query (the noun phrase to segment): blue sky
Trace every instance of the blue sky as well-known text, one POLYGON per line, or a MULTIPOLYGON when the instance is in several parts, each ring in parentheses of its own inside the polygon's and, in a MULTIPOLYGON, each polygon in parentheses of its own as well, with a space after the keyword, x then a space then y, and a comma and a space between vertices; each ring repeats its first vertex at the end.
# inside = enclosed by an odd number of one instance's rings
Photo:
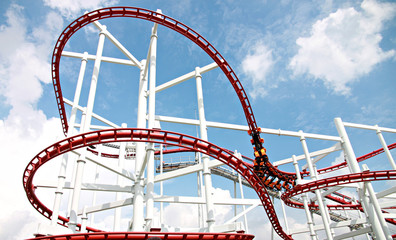
MULTIPOLYGON (((51 81, 50 64, 53 47, 59 35, 68 24, 86 11, 105 6, 130 6, 146 8, 152 10, 161 9, 163 13, 186 24, 206 38, 226 59, 237 74, 249 96, 258 125, 267 128, 280 129, 332 135, 338 135, 333 122, 334 117, 340 117, 345 121, 396 128, 396 109, 395 105, 396 79, 396 3, 389 1, 287 1, 230 1, 128 1, 116 0, 66 1, 44 0, 40 1, 0 1, 0 144, 3 150, 0 158, 3 164, 11 164, 1 170, 0 183, 4 194, 16 190, 17 208, 7 207, 0 218, 0 226, 11 225, 10 229, 0 229, 0 236, 11 239, 11 232, 18 221, 15 211, 28 212, 29 219, 37 217, 32 211, 22 191, 21 177, 23 170, 30 159, 43 148, 61 137, 61 127, 51 81)), ((136 82, 139 72, 123 66, 118 67, 108 64, 103 64, 94 111, 119 124, 126 121, 131 128, 136 125, 136 82)), ((187 39, 168 29, 159 27, 157 84, 162 83, 211 63, 211 59, 187 39)), ((231 86, 221 71, 218 69, 203 75, 204 96, 207 120, 238 124, 246 124, 241 106, 231 86)), ((108 30, 140 60, 145 58, 152 24, 141 20, 131 19, 112 19, 101 22, 108 26, 108 30)), ((170 90, 157 94, 157 114, 176 117, 197 118, 194 82, 188 81, 170 90)), ((209 129, 209 140, 220 146, 239 151, 248 156, 252 155, 249 137, 246 133, 231 133, 223 130, 209 129)), ((298 139, 264 135, 270 159, 274 161, 303 153, 298 139)), ((95 55, 98 34, 90 27, 73 36, 65 50, 78 52, 83 50, 95 55)), ((78 73, 79 60, 63 59, 61 65, 61 82, 65 97, 72 100, 74 88, 78 73)), ((351 130, 351 137, 357 157, 380 147, 373 132, 351 130)), ((196 128, 163 124, 161 128, 196 135, 196 128)), ((107 40, 103 55, 111 57, 123 57, 107 40)), ((333 144, 321 141, 309 141, 311 150, 318 150, 333 144)), ((36 227, 27 223, 19 231, 17 240, 36 227)), ((8 196, 0 200, 1 206, 11 206, 14 197, 8 196)), ((385 134, 388 144, 395 142, 396 136, 385 134)), ((381 169, 380 165, 373 160, 370 168, 381 169)), ((88 66, 86 78, 90 78, 92 63, 88 66)), ((322 164, 326 167, 339 155, 322 164)))

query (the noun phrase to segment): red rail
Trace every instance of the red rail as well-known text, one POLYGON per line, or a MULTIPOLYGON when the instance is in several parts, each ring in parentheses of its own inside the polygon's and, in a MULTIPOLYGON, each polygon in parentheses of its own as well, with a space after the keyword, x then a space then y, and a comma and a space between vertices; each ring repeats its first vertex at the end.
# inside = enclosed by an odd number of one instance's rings
POLYGON ((214 240, 212 239, 221 240, 252 240, 255 236, 242 233, 175 233, 159 232, 161 233, 153 232, 104 232, 102 233, 89 233, 73 234, 53 236, 46 236, 34 238, 34 240, 100 240, 104 239, 109 240, 122 240, 126 239, 141 240, 154 239, 156 237, 160 239, 175 240, 214 240))
MULTIPOLYGON (((91 132, 67 138, 52 145, 35 156, 26 167, 23 177, 23 183, 28 198, 32 205, 47 218, 52 218, 52 211, 39 201, 34 191, 33 178, 38 168, 55 157, 75 149, 103 143, 126 141, 161 143, 176 146, 184 150, 201 152, 221 161, 229 166, 242 175, 256 191, 273 226, 278 235, 285 239, 292 239, 283 230, 280 225, 271 201, 266 190, 267 187, 276 190, 286 190, 282 197, 288 206, 301 207, 300 203, 293 202, 290 198, 295 195, 308 191, 353 182, 384 180, 395 179, 394 171, 367 172, 360 174, 353 174, 325 179, 298 186, 294 188, 296 175, 281 171, 276 168, 269 162, 257 124, 248 97, 241 83, 229 64, 213 46, 204 38, 192 29, 180 22, 163 14, 144 9, 131 7, 113 7, 96 10, 86 14, 73 21, 61 34, 54 48, 52 59, 52 78, 56 99, 64 133, 67 134, 68 126, 59 75, 59 68, 62 52, 69 38, 80 29, 90 23, 101 19, 117 17, 125 17, 136 18, 154 22, 169 28, 185 36, 205 51, 216 63, 224 73, 233 87, 241 103, 247 122, 254 147, 255 158, 253 162, 253 166, 238 159, 230 152, 211 143, 189 136, 172 132, 146 129, 116 129, 91 132)), ((82 235, 83 239, 95 239, 99 236, 109 239, 128 239, 134 233, 99 233, 82 235)), ((338 209, 355 209, 361 205, 342 204, 340 205, 328 205, 329 208, 338 209)), ((319 174, 345 167, 347 163, 342 163, 338 165, 318 170, 319 174)), ((358 159, 360 161, 379 154, 382 150, 377 150, 358 159)), ((70 238, 66 236, 58 238, 53 236, 48 239, 81 239, 75 234, 76 238, 70 238)), ((60 216, 60 224, 65 225, 68 220, 60 216)), ((216 239, 234 239, 228 238, 224 235, 217 235, 216 239)), ((209 235, 201 234, 198 239, 207 239, 209 235)), ((396 148, 396 144, 390 145, 390 149, 396 148)), ((170 237, 174 235, 167 235, 169 239, 181 239, 170 237)), ((94 229, 88 229, 94 232, 100 230, 94 229)), ((252 239, 240 237, 235 239, 252 239)), ((310 208, 318 208, 314 204, 310 208)), ((106 157, 114 157, 112 154, 106 157)), ((196 239, 185 237, 184 239, 196 239)))
POLYGON ((197 152, 200 152, 220 161, 229 166, 244 177, 250 183, 252 187, 257 193, 261 201, 269 219, 278 235, 285 239, 293 239, 284 232, 278 220, 275 210, 265 186, 250 166, 233 155, 226 150, 211 143, 194 137, 182 134, 161 130, 126 128, 121 129, 113 129, 90 132, 67 138, 52 145, 43 150, 34 157, 29 163, 25 170, 23 177, 23 184, 28 198, 35 209, 48 218, 52 218, 52 211, 39 201, 34 191, 33 179, 36 172, 42 165, 54 158, 70 151, 89 146, 106 143, 115 142, 146 142, 164 144, 190 149, 197 152))

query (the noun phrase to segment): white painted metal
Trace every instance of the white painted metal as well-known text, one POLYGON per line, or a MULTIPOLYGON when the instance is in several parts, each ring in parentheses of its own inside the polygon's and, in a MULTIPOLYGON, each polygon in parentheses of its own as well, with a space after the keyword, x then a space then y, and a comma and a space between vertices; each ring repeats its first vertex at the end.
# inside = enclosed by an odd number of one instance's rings
MULTIPOLYGON (((219 231, 226 232, 244 229, 248 232, 248 223, 246 214, 262 204, 258 199, 246 199, 244 196, 241 175, 236 175, 234 181, 234 199, 213 198, 211 170, 224 164, 216 160, 209 160, 209 156, 196 154, 198 164, 164 173, 162 144, 160 148, 160 173, 155 175, 154 152, 154 144, 137 143, 134 161, 134 172, 125 169, 127 143, 120 143, 119 148, 118 167, 107 164, 104 159, 82 149, 74 151, 70 155, 79 156, 72 182, 65 182, 67 154, 62 162, 57 183, 38 183, 35 187, 56 189, 51 225, 55 227, 63 190, 74 189, 70 204, 70 229, 75 231, 79 216, 81 218, 82 232, 85 231, 88 215, 93 221, 93 213, 114 209, 114 230, 121 230, 121 207, 133 205, 133 216, 128 230, 137 231, 148 231, 153 227, 158 227, 154 221, 154 202, 160 203, 159 218, 162 230, 173 229, 186 230, 182 228, 171 228, 164 223, 164 203, 191 204, 198 206, 198 228, 191 228, 192 231, 219 231), (192 173, 197 173, 198 197, 176 196, 164 195, 163 182, 192 173), (102 167, 117 175, 117 182, 113 184, 85 183, 81 181, 86 160, 96 164, 96 168, 102 167), (110 192, 116 193, 114 202, 96 204, 95 199, 91 206, 78 206, 81 190, 110 192), (222 225, 216 225, 214 205, 229 205, 243 209, 222 225), (154 195, 154 183, 160 183, 160 195, 154 195), (240 198, 236 197, 236 184, 237 180, 239 184, 240 198), (244 228, 240 222, 233 222, 244 216, 244 228), (124 193, 130 193, 131 198, 121 199, 124 193), (206 206, 206 214, 200 213, 206 206), (130 184, 124 184, 125 179, 130 184)), ((101 61, 140 68, 137 117, 137 128, 156 128, 156 121, 199 126, 200 139, 208 140, 207 127, 241 131, 248 131, 248 126, 206 121, 202 88, 202 74, 219 67, 216 63, 212 63, 169 81, 156 87, 157 33, 157 23, 152 29, 149 47, 146 60, 138 61, 99 21, 93 24, 101 31, 96 55, 63 51, 62 56, 81 59, 81 67, 73 102, 64 98, 65 103, 72 107, 69 123, 69 136, 73 135, 73 128, 79 127, 81 133, 94 129, 119 128, 118 125, 94 113, 93 108, 100 65, 101 61), (168 89, 195 77, 196 85, 199 120, 155 115, 156 111, 155 93, 168 89), (87 60, 95 60, 87 107, 79 106, 80 93, 87 60), (121 59, 102 56, 105 36, 128 58, 121 59), (81 124, 76 124, 77 110, 82 112, 81 124), (105 126, 91 125, 92 118, 101 121, 105 126)), ((330 188, 324 191, 315 190, 315 196, 310 198, 308 194, 301 195, 307 220, 307 228, 289 230, 285 206, 281 200, 281 205, 287 234, 309 233, 312 240, 317 238, 316 231, 325 230, 328 239, 341 239, 374 232, 378 239, 391 239, 384 217, 395 218, 393 213, 383 214, 381 208, 394 206, 396 187, 375 193, 371 183, 344 185, 330 188), (367 218, 363 217, 340 222, 331 222, 330 215, 326 206, 325 197, 346 187, 356 188, 367 218), (323 223, 315 225, 308 203, 318 201, 323 223), (356 225, 363 224, 365 228, 334 236, 334 229, 356 225), (380 197, 383 201, 378 203, 380 197)), ((273 129, 261 128, 261 133, 282 136, 289 136, 299 138, 304 154, 273 162, 275 166, 293 163, 299 184, 307 182, 306 178, 302 180, 299 170, 298 161, 306 159, 308 163, 301 168, 310 170, 312 180, 318 180, 315 164, 334 152, 343 150, 351 173, 361 172, 344 126, 375 131, 393 169, 396 169, 396 165, 381 132, 396 133, 395 129, 351 123, 344 123, 339 119, 334 119, 339 135, 335 136, 273 129), (308 138, 336 142, 333 146, 313 152, 309 152, 306 140, 308 138)), ((235 151, 236 156, 241 159, 241 155, 235 151)))
MULTIPOLYGON (((135 167, 136 175, 138 178, 134 186, 133 210, 132 231, 144 231, 144 183, 143 174, 140 170, 143 164, 145 156, 145 143, 136 143, 136 154, 135 167)), ((140 74, 140 79, 138 101, 137 124, 137 128, 146 128, 147 96, 147 75, 144 75, 144 69, 141 69, 140 74)), ((144 59, 142 62, 142 66, 148 64, 144 59)))
MULTIPOLYGON (((112 63, 138 67, 140 67, 130 60, 122 59, 115 58, 102 56, 102 62, 112 63)), ((62 51, 62 56, 76 58, 80 58, 78 59, 84 58, 84 54, 66 51, 62 51)), ((86 59, 89 60, 96 60, 96 56, 95 55, 87 54, 86 59)))
MULTIPOLYGON (((174 86, 190 79, 194 78, 196 75, 196 71, 192 71, 192 72, 186 74, 182 76, 175 79, 169 81, 157 87, 156 88, 156 92, 159 92, 174 86)), ((215 63, 211 63, 211 64, 205 66, 201 68, 200 69, 200 74, 202 74, 214 69, 218 67, 219 66, 215 63)))
MULTIPOLYGON (((125 163, 126 146, 126 142, 121 142, 120 145, 119 149, 118 166, 119 169, 124 169, 125 163)), ((121 217, 121 208, 116 208, 114 214, 114 218, 113 231, 121 231, 121 225, 120 227, 121 217)), ((123 186, 124 179, 119 175, 117 175, 117 185, 119 186, 123 186)), ((121 192, 117 192, 115 197, 116 201, 120 201, 122 197, 121 192)), ((120 126, 123 128, 126 128, 128 124, 124 123, 120 126)))
MULTIPOLYGON (((113 128, 119 128, 121 127, 114 123, 92 112, 92 117, 113 128)), ((75 106, 76 108, 82 112, 85 112, 84 108, 78 105, 74 105, 71 101, 65 98, 63 98, 64 102, 67 104, 71 106, 75 106)), ((78 126, 80 127, 82 125, 75 124, 71 124, 72 122, 70 121, 70 126, 78 126)), ((92 125, 91 124, 90 128, 102 128, 104 127, 100 127, 92 125)), ((105 127, 105 129, 108 129, 108 127, 105 127)), ((85 121, 80 121, 83 122, 85 121)))
MULTIPOLYGON (((150 62, 149 87, 148 126, 149 130, 155 128, 155 99, 156 91, 155 93, 156 81, 156 65, 157 43, 157 30, 158 24, 154 24, 151 36, 149 53, 150 55, 149 64, 150 62)), ((148 231, 151 229, 154 212, 154 173, 155 169, 154 158, 154 151, 155 151, 153 143, 148 143, 146 156, 147 162, 147 176, 146 199, 146 230, 148 231)))
MULTIPOLYGON (((330 224, 329 219, 329 217, 326 211, 326 207, 323 202, 323 199, 321 195, 321 191, 317 189, 315 192, 320 211, 321 211, 322 220, 325 227, 325 229, 326 235, 329 240, 333 239, 329 224, 330 224)), ((310 154, 307 145, 305 138, 302 131, 300 131, 301 133, 300 139, 307 162, 308 167, 310 172, 310 176, 313 181, 317 180, 317 174, 312 163, 310 154)))
MULTIPOLYGON (((364 185, 366 189, 368 192, 368 196, 370 200, 370 202, 373 206, 375 210, 376 214, 381 226, 382 230, 384 234, 388 240, 392 240, 393 239, 390 234, 387 224, 383 216, 381 208, 378 201, 376 197, 376 195, 373 189, 371 182, 364 182, 364 185)), ((365 164, 362 165, 364 171, 369 171, 369 169, 367 165, 365 164)))
MULTIPOLYGON (((211 173, 209 167, 209 156, 203 154, 202 157, 203 175, 205 187, 206 208, 207 214, 207 220, 206 220, 209 233, 213 231, 213 226, 215 223, 215 217, 213 201, 212 196, 212 186, 211 173)), ((207 131, 206 121, 204 107, 202 87, 202 77, 200 73, 200 69, 197 67, 195 70, 195 74, 197 93, 198 111, 199 115, 200 127, 200 138, 206 141, 208 140, 207 131)))
POLYGON ((382 146, 386 155, 393 170, 396 170, 396 165, 394 160, 391 154, 384 138, 381 132, 380 126, 379 128, 378 125, 375 125, 376 129, 377 128, 376 132, 382 146))
MULTIPOLYGON (((94 103, 99 72, 103 50, 105 38, 103 30, 99 35, 99 40, 97 49, 96 58, 94 65, 90 88, 87 105, 87 110, 85 118, 84 126, 83 127, 82 132, 88 132, 90 128, 91 121, 94 103)), ((85 150, 79 157, 77 161, 76 173, 75 180, 75 184, 72 197, 72 201, 70 215, 69 228, 76 232, 77 217, 77 213, 79 205, 80 196, 82 180, 83 175, 84 171, 84 167, 86 162, 85 159, 85 150)), ((106 28, 104 25, 103 27, 104 31, 106 28)))
MULTIPOLYGON (((316 233, 314 229, 313 220, 311 216, 308 204, 308 198, 306 193, 302 194, 303 203, 306 216, 311 239, 314 240, 318 239, 316 233)), ((295 155, 292 156, 292 157, 295 170, 297 178, 297 181, 301 181, 301 176, 297 160, 295 155)), ((294 233, 294 231, 290 232, 293 233, 294 233)))
MULTIPOLYGON (((345 154, 348 167, 352 173, 357 173, 361 172, 354 152, 345 128, 344 124, 340 118, 335 118, 334 121, 338 132, 342 140, 342 147, 345 154)), ((374 232, 377 238, 382 239, 387 239, 383 232, 378 219, 376 215, 372 205, 370 205, 368 198, 365 193, 362 186, 364 184, 359 184, 358 193, 361 200, 362 206, 369 219, 374 232)))

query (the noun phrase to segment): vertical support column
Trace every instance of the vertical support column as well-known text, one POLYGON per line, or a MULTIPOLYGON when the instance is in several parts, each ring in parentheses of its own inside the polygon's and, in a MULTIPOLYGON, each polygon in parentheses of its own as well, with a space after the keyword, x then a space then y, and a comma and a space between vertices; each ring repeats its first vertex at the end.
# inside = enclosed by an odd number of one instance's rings
MULTIPOLYGON (((302 196, 304 208, 306 214, 308 226, 310 231, 310 235, 312 240, 316 240, 317 238, 314 228, 312 216, 311 216, 309 208, 308 201, 306 193, 303 193, 302 196)), ((295 155, 292 155, 293 163, 296 173, 297 179, 297 183, 301 182, 302 178, 301 177, 300 171, 299 169, 297 160, 295 155)))
MULTIPOLYGON (((72 176, 71 181, 72 179, 71 185, 74 189, 75 184, 77 164, 77 158, 81 157, 80 156, 76 156, 75 162, 73 165, 72 176)), ((85 122, 86 117, 86 113, 87 111, 85 106, 82 110, 81 121, 80 119, 81 124, 80 125, 80 133, 84 132, 83 131, 83 126, 85 122)), ((67 215, 70 219, 70 215, 72 206, 73 194, 71 193, 69 197, 68 203, 67 214, 69 215, 67 215)))
MULTIPOLYGON (((55 193, 55 197, 52 217, 51 220, 51 225, 55 226, 57 223, 57 219, 58 219, 61 200, 63 193, 63 189, 66 176, 66 171, 68 163, 69 157, 67 153, 63 155, 63 156, 59 172, 57 189, 55 193)), ((81 60, 81 65, 79 74, 75 93, 72 107, 71 114, 69 121, 69 127, 67 135, 69 137, 73 135, 75 120, 76 120, 77 106, 78 106, 81 93, 82 85, 86 67, 88 54, 87 52, 84 52, 83 58, 81 60)))
MULTIPOLYGON (((386 239, 391 240, 393 239, 390 233, 386 222, 384 217, 383 216, 382 211, 375 193, 373 188, 371 182, 364 182, 365 188, 367 189, 370 201, 374 208, 380 223, 382 230, 386 237, 386 239)), ((365 164, 363 164, 363 170, 365 171, 369 171, 369 169, 367 165, 365 164)))
MULTIPOLYGON (((289 234, 289 228, 287 218, 285 207, 285 205, 283 201, 281 200, 280 203, 281 201, 281 205, 284 219, 286 231, 287 234, 289 234)), ((278 198, 281 199, 281 195, 282 195, 281 192, 278 192, 278 198)))
MULTIPOLYGON (((149 89, 148 117, 148 128, 152 130, 155 126, 155 99, 156 75, 156 65, 157 43, 157 25, 156 23, 152 29, 150 52, 150 56, 149 89)), ((154 158, 154 151, 155 151, 153 143, 147 143, 147 178, 146 201, 146 230, 149 231, 152 225, 153 216, 154 208, 154 173, 155 169, 154 158)))
MULTIPOLYGON (((198 197, 202 197, 203 189, 203 183, 202 179, 203 179, 202 171, 198 171, 197 174, 197 193, 198 197)), ((197 204, 198 206, 198 214, 199 228, 203 228, 205 226, 204 221, 205 223, 204 214, 204 206, 201 204, 197 204)), ((196 152, 195 156, 196 160, 195 161, 199 164, 201 164, 202 163, 201 154, 197 152, 196 152)))
MULTIPOLYGON (((206 208, 207 212, 207 223, 209 232, 211 232, 213 228, 215 222, 214 213, 214 205, 212 197, 212 188, 211 173, 209 167, 209 156, 205 155, 202 155, 203 171, 203 175, 205 187, 206 208)), ((200 74, 200 69, 198 66, 195 70, 195 74, 197 91, 197 96, 198 106, 200 125, 200 133, 201 139, 207 141, 208 139, 207 132, 207 128, 205 116, 203 99, 202 82, 202 77, 200 74)))
MULTIPOLYGON (((121 142, 120 145, 119 152, 118 167, 121 169, 123 169, 125 165, 125 164, 126 142, 121 142)), ((113 231, 119 231, 121 230, 120 226, 121 216, 121 208, 119 207, 114 210, 114 222, 113 231)), ((117 175, 117 185, 120 186, 124 186, 123 181, 123 177, 119 175, 117 175)), ((121 200, 121 192, 117 192, 116 195, 116 201, 121 200)), ((121 127, 126 129, 127 125, 126 123, 122 123, 121 127)))
MULTIPOLYGON (((106 26, 103 26, 103 30, 99 33, 99 39, 94 67, 92 76, 90 89, 88 98, 87 109, 85 120, 82 127, 84 133, 90 130, 90 126, 92 117, 97 85, 103 50, 105 37, 106 26)), ((72 202, 70 215, 69 228, 75 231, 77 222, 77 215, 79 204, 82 180, 84 168, 86 162, 85 157, 86 152, 84 150, 77 161, 77 167, 76 171, 75 184, 73 192, 72 202)))
MULTIPOLYGON (((342 142, 341 143, 342 148, 343 148, 347 163, 349 168, 352 173, 360 173, 361 171, 351 144, 344 125, 341 118, 335 118, 334 121, 338 132, 342 142)), ((360 201, 365 212, 369 220, 373 230, 378 240, 379 239, 386 239, 372 205, 370 204, 369 200, 364 191, 362 183, 358 183, 358 189, 357 187, 359 198, 360 196, 360 201)))
MULTIPOLYGON (((242 181, 241 176, 238 172, 238 178, 240 193, 242 199, 244 199, 244 195, 242 181)), ((244 218, 245 230, 247 232, 249 232, 248 227, 248 223, 246 214, 244 214, 244 218)), ((242 156, 240 152, 235 151, 234 155, 239 159, 242 161, 242 156)), ((242 211, 246 211, 246 206, 244 205, 242 205, 242 211)))
MULTIPOLYGON (((144 173, 140 174, 141 165, 143 164, 145 156, 145 143, 136 143, 136 147, 135 174, 138 178, 135 182, 133 189, 134 194, 133 199, 133 210, 132 231, 144 231, 144 173)), ((140 79, 138 101, 137 126, 137 128, 146 128, 147 101, 147 77, 144 70, 146 64, 146 60, 142 60, 142 68, 140 74, 140 79)))
MULTIPOLYGON (((327 239, 332 240, 333 238, 330 227, 328 219, 329 219, 329 216, 327 216, 326 206, 324 205, 320 190, 318 189, 319 190, 315 190, 315 192, 317 199, 322 218, 323 223, 325 228, 327 239)), ((300 131, 301 135, 300 139, 305 155, 308 167, 310 172, 311 178, 313 181, 317 180, 316 172, 312 163, 306 141, 302 131, 300 131)))
MULTIPOLYGON (((164 145, 160 144, 160 174, 164 173, 163 172, 163 146, 164 145)), ((161 202, 160 205, 160 221, 161 227, 164 221, 163 210, 163 202, 161 202)), ((163 181, 161 181, 160 184, 160 196, 163 196, 163 181)))
POLYGON ((377 130, 376 133, 384 150, 389 161, 391 165, 393 170, 396 170, 396 165, 387 145, 383 136, 380 129, 379 128, 377 124, 376 126, 377 130))

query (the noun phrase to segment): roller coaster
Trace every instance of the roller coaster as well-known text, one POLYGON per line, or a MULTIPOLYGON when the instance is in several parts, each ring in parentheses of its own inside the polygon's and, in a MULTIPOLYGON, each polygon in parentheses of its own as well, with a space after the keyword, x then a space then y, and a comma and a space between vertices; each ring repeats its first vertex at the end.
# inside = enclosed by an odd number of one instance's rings
MULTIPOLYGON (((259 128, 247 95, 239 79, 224 57, 203 37, 191 28, 159 11, 130 7, 112 7, 97 10, 87 13, 70 23, 61 34, 55 46, 52 57, 52 79, 59 113, 65 138, 51 145, 40 152, 28 163, 23 175, 23 185, 28 199, 34 208, 52 223, 40 225, 34 239, 229 239, 254 239, 253 235, 246 233, 248 225, 234 222, 258 205, 263 207, 274 230, 282 239, 291 239, 301 233, 288 229, 287 222, 282 227, 274 206, 274 197, 281 199, 282 205, 305 210, 307 220, 306 237, 312 238, 342 239, 360 236, 375 239, 393 239, 395 232, 391 230, 396 223, 392 209, 396 204, 377 200, 391 198, 396 189, 392 187, 379 193, 374 192, 371 182, 396 180, 396 166, 390 151, 396 147, 396 143, 387 145, 380 132, 396 133, 395 129, 342 122, 340 118, 334 119, 339 136, 333 136, 259 128), (200 120, 171 118, 155 115, 155 93, 194 77, 197 82, 197 97, 202 100, 201 74, 218 67, 232 86, 240 101, 248 126, 225 124, 206 121, 202 101, 198 101, 200 120), (124 125, 119 126, 95 114, 93 108, 101 61, 137 67, 140 71, 137 128, 129 128, 124 125), (182 35, 198 46, 215 62, 156 87, 156 53, 158 24, 182 35), (255 203, 226 224, 216 226, 214 211, 215 199, 211 195, 211 173, 219 175, 240 183, 242 193, 242 185, 247 185, 257 193, 260 203, 255 203), (141 19, 153 23, 147 59, 139 62, 99 21, 108 18, 128 18, 141 19), (200 227, 185 231, 155 222, 154 202, 161 202, 161 215, 163 202, 192 203, 205 206, 206 212, 200 227), (158 197, 154 191, 154 183, 162 182, 176 176, 183 176, 194 172, 205 184, 198 198, 167 198, 161 193, 158 197), (208 141, 206 127, 216 127, 247 132, 250 136, 254 159, 218 146, 208 141), (275 162, 269 161, 262 133, 297 137, 301 143, 304 151, 303 155, 275 162), (344 127, 358 128, 376 131, 383 148, 357 158, 344 127), (97 54, 66 52, 65 47, 73 35, 91 23, 100 31, 97 54), (73 102, 63 97, 60 79, 60 64, 62 56, 81 59, 81 67, 73 102), (84 170, 87 160, 117 175, 117 185, 89 184, 83 182, 84 170), (39 168, 58 157, 62 158, 58 182, 54 184, 35 184, 34 177, 39 168), (88 215, 115 208, 114 232, 87 226, 88 215), (117 201, 81 207, 81 192, 89 190, 117 192, 117 201), (160 121, 201 126, 200 138, 158 128, 155 123, 160 121), (371 171, 363 164, 363 171, 358 163, 385 152, 394 170, 371 171), (87 60, 94 60, 94 67, 87 104, 84 108, 79 105, 82 82, 87 60), (331 153, 340 150, 344 151, 345 161, 317 170, 314 163, 331 153), (102 57, 104 43, 107 37, 129 60, 102 57), (133 216, 126 231, 118 231, 121 214, 117 209, 129 205, 133 205, 133 216), (306 138, 322 139, 337 142, 332 147, 314 152, 308 150, 306 138), (198 157, 190 162, 166 163, 162 155, 193 152, 198 157), (56 189, 52 209, 46 206, 36 193, 39 188, 56 189), (65 191, 70 191, 70 202, 65 217, 61 214, 62 196, 65 191), (70 184, 66 181, 67 167, 72 155, 77 158, 70 184), (355 188, 358 194, 358 200, 339 192, 345 186, 355 188), (348 168, 350 174, 321 178, 320 174, 331 173, 342 168, 348 168), (292 162, 296 172, 281 171, 278 166, 292 162), (352 218, 347 215, 336 214, 332 211, 358 212, 361 216, 352 218), (135 163, 133 171, 125 169, 125 159, 132 159, 135 163), (118 159, 118 167, 111 166, 102 159, 118 159), (315 224, 312 213, 320 214, 323 224, 315 224), (92 117, 104 123, 107 127, 93 126, 92 117), (298 161, 305 159, 308 163, 300 172, 298 161), (334 229, 345 226, 349 231, 337 234, 334 229), (131 193, 131 198, 121 199, 120 193, 131 193), (76 123, 77 111, 81 111, 81 124, 76 123), (126 187, 120 179, 128 180, 134 184, 126 187), (66 105, 72 106, 68 121, 66 105), (161 163, 154 167, 155 158, 161 163), (81 130, 75 135, 75 127, 81 130), (336 204, 326 204, 328 200, 336 204), (224 164, 228 168, 220 169, 224 164)), ((234 205, 248 205, 247 199, 234 199, 234 205)))

